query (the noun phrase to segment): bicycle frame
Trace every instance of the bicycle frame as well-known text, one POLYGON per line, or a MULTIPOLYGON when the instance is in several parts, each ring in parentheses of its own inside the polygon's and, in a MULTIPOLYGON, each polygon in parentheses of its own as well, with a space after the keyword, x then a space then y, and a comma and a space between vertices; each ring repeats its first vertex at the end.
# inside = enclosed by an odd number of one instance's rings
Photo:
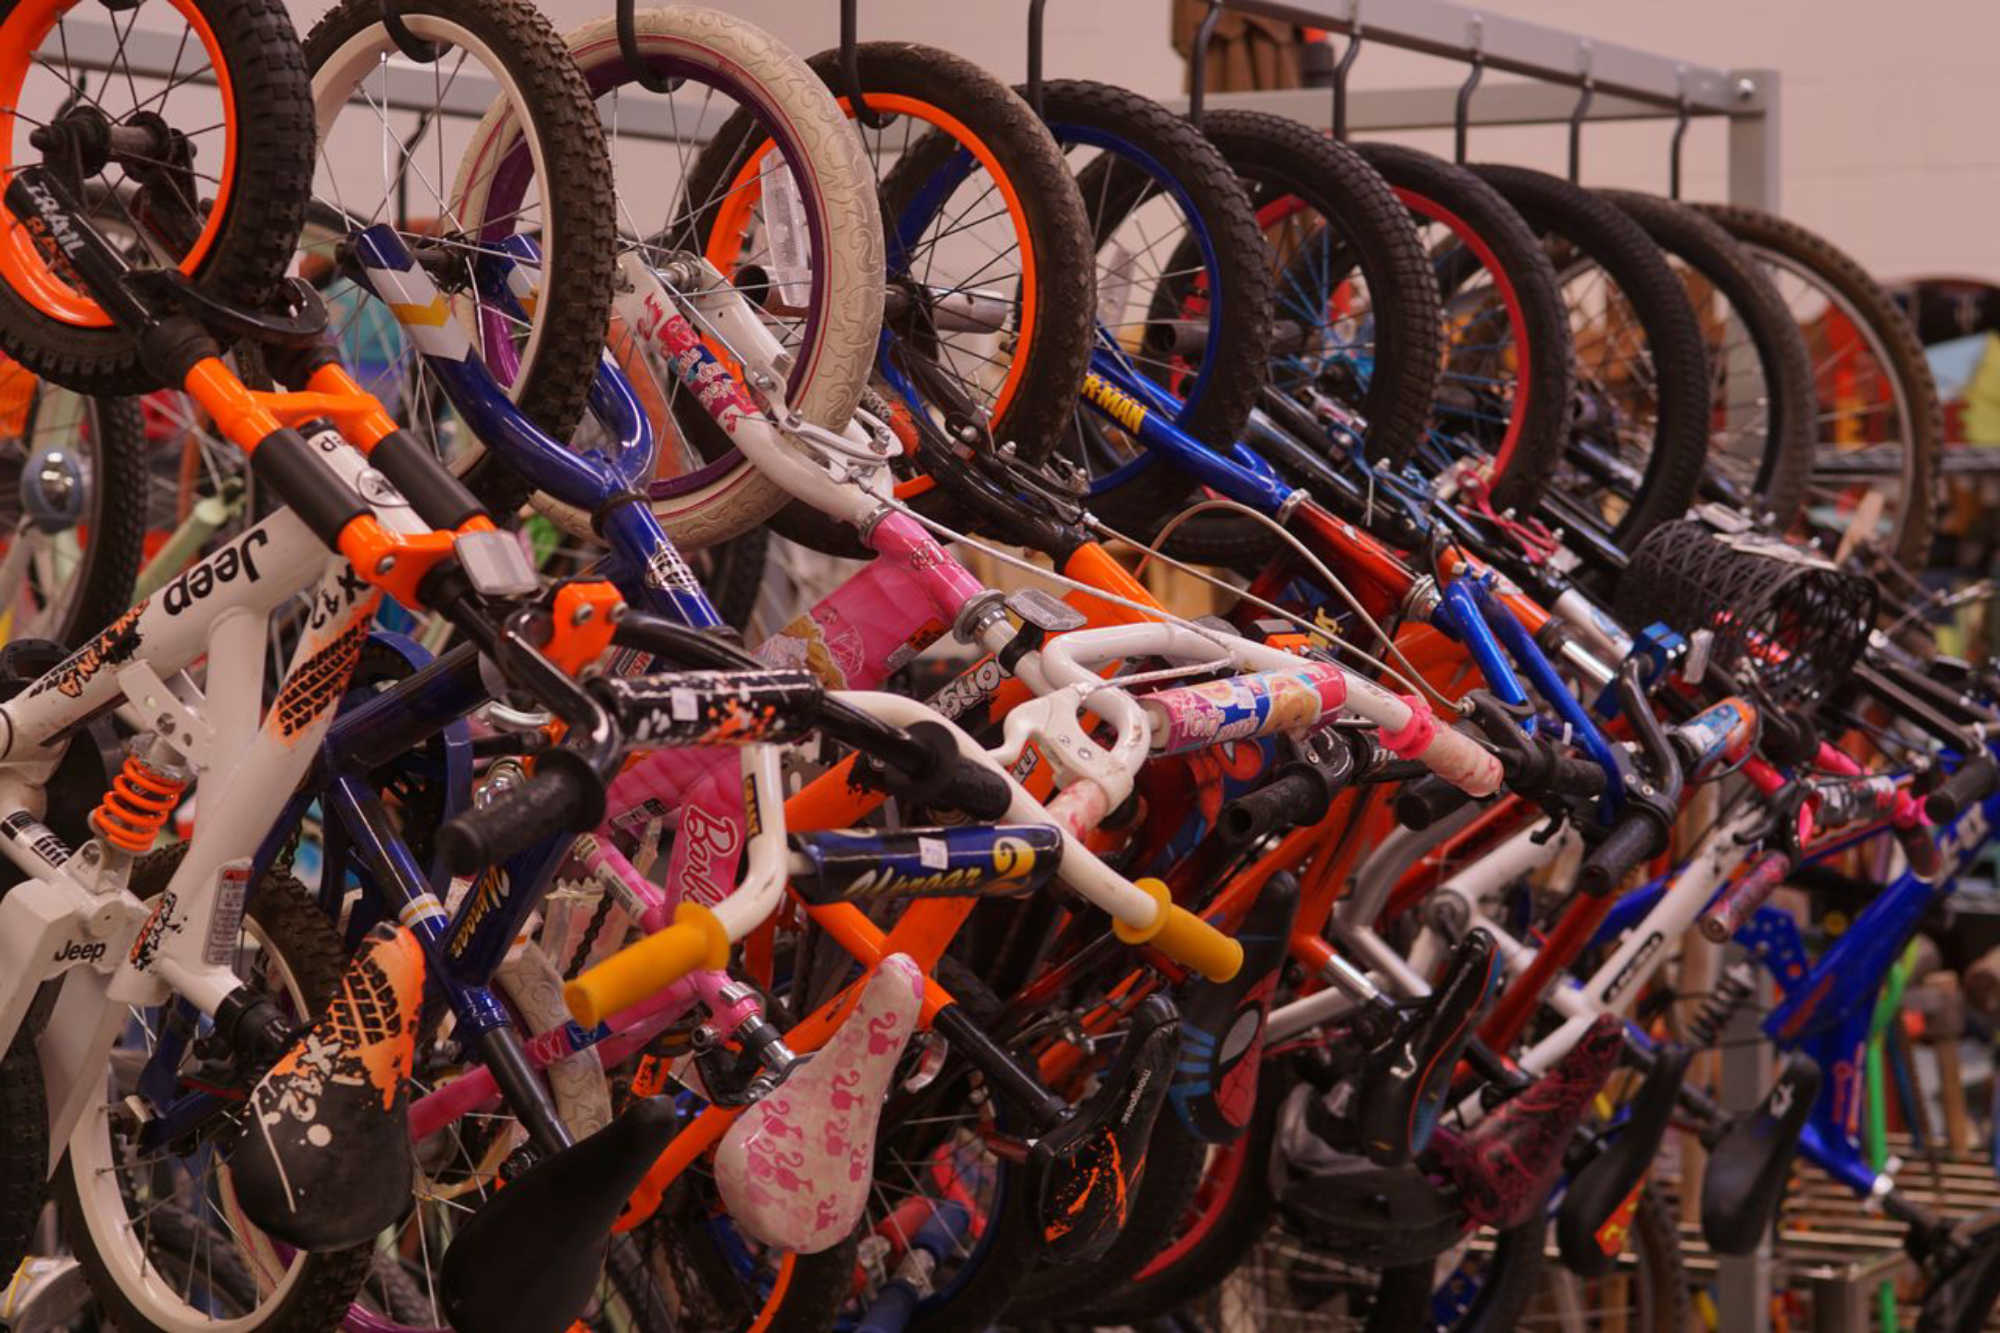
MULTIPOLYGON (((378 594, 287 509, 274 514, 126 612, 97 638, 0 707, 0 806, 7 835, 0 850, 31 878, 13 886, 0 902, 0 1041, 11 1042, 41 981, 61 977, 64 984, 39 1041, 51 1110, 51 1149, 58 1158, 99 1077, 128 1005, 154 1005, 176 992, 210 1014, 242 985, 230 967, 246 881, 226 872, 243 866, 308 770, 356 659, 378 594), (97 853, 75 855, 38 820, 42 790, 68 740, 84 722, 122 704, 135 709, 142 728, 168 736, 205 789, 207 809, 164 893, 150 908, 126 892, 122 870, 97 853), (310 587, 314 606, 272 709, 262 712, 266 616, 283 601, 310 587), (210 663, 206 698, 180 672, 205 655, 210 663)), ((338 432, 330 426, 312 437, 317 451, 344 481, 376 497, 378 521, 394 535, 430 532, 338 432)))

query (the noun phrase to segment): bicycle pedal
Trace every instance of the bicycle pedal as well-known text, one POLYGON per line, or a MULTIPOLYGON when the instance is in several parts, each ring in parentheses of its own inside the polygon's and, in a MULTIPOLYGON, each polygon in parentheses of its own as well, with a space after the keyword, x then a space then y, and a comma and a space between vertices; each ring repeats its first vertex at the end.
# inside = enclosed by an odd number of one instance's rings
POLYGON ((1171 1001, 1154 994, 1135 1011, 1124 1040, 1101 1085, 1063 1125, 1035 1142, 1029 1157, 1037 1177, 1037 1218, 1048 1257, 1058 1262, 1083 1262, 1103 1256, 1125 1225, 1129 1204, 1144 1169, 1146 1150, 1169 1089, 1169 1079, 1179 1047, 1179 1019, 1171 1001))
POLYGON ((354 957, 328 1010, 287 1050, 251 1091, 245 1128, 228 1165, 242 1210, 259 1228, 285 1243, 310 1252, 331 1251, 366 1242, 406 1214, 413 1202, 414 1166, 409 1142, 406 1084, 414 1058, 414 1027, 423 991, 424 961, 420 946, 408 930, 384 923, 371 931, 354 957))

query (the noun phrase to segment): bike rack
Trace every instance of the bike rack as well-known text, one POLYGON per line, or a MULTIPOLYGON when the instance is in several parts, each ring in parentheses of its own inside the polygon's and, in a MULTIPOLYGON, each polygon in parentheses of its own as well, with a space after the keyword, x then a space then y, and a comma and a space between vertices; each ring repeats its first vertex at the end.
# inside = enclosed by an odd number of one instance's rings
MULTIPOLYGON (((1659 188, 1670 193, 1676 181, 1685 121, 1720 118, 1727 121, 1727 200, 1774 211, 1779 208, 1779 78, 1776 70, 1704 66, 1443 0, 1406 0, 1368 5, 1351 0, 1226 0, 1228 8, 1356 38, 1364 32, 1368 43, 1416 52, 1471 67, 1465 83, 1439 87, 1348 90, 1342 79, 1334 91, 1350 133, 1379 135, 1386 132, 1527 125, 1569 126, 1572 163, 1583 123, 1658 120, 1675 126, 1659 188), (1485 72, 1521 75, 1525 81, 1479 81, 1485 72)), ((1259 92, 1205 91, 1205 107, 1260 109, 1328 128, 1334 120, 1326 87, 1259 92)))

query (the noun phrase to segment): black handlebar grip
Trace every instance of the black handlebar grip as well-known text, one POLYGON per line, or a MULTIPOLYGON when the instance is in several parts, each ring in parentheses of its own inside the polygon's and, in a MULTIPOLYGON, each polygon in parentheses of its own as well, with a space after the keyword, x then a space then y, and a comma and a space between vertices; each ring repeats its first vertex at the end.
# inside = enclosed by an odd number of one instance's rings
POLYGON ((383 437, 370 452, 369 461, 407 499, 418 516, 435 528, 455 530, 471 519, 487 514, 483 505, 456 476, 444 466, 433 449, 418 442, 405 431, 397 430, 383 437))
POLYGON ((1322 818, 1327 805, 1323 784, 1310 773, 1296 771, 1279 777, 1223 807, 1218 818, 1217 830, 1226 841, 1235 845, 1246 845, 1279 828, 1289 829, 1322 818))
POLYGON ((281 427, 262 439, 250 456, 255 478, 292 509, 329 549, 338 550, 340 534, 354 518, 373 513, 370 507, 350 488, 300 432, 290 427, 281 427))
POLYGON ((1965 762, 1925 799, 1925 813, 1932 823, 1941 825, 1954 821, 1968 809, 1982 802, 2000 786, 2000 768, 1990 753, 1981 753, 1965 762))
POLYGON ((921 762, 922 772, 906 772, 907 782, 897 795, 925 806, 958 811, 977 821, 991 822, 1005 818, 1012 807, 1013 791, 1006 778, 977 761, 961 754, 951 729, 933 721, 919 721, 908 727, 906 735, 928 752, 921 762))
POLYGON ((1404 827, 1414 830, 1422 830, 1430 827, 1471 802, 1473 798, 1446 780, 1433 774, 1427 774, 1402 785, 1395 796, 1394 809, 1397 819, 1404 827))
POLYGON ((991 822, 1006 818, 1012 806, 1013 792, 1005 778, 974 760, 954 755, 940 779, 935 805, 963 813, 974 821, 991 822))
POLYGON ((1661 825, 1651 815, 1634 813, 1626 816, 1591 852, 1578 872, 1577 886, 1579 891, 1594 897, 1603 897, 1613 892, 1631 870, 1658 849, 1662 836, 1661 825))
POLYGON ((544 753, 528 781, 489 802, 447 821, 439 834, 439 848, 453 874, 471 875, 535 843, 568 832, 589 830, 602 820, 605 801, 603 782, 586 762, 570 752, 558 749, 544 753))
POLYGON ((1560 757, 1555 761, 1549 783, 1549 790, 1560 794, 1585 797, 1600 796, 1606 788, 1606 775, 1602 765, 1592 761, 1560 757))

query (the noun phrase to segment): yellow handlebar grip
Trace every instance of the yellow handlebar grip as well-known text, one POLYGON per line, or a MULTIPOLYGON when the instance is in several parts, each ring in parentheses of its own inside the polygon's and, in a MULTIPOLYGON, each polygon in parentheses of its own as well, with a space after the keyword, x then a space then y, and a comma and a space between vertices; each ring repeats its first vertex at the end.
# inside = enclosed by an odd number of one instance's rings
POLYGON ((707 907, 684 901, 677 907, 674 924, 623 949, 565 984, 564 998, 574 1018, 589 1029, 609 1016, 644 999, 698 969, 719 969, 727 965, 730 943, 727 932, 707 907))
POLYGON ((1217 983, 1231 980, 1241 967, 1244 952, 1239 942, 1209 925, 1196 915, 1172 903, 1168 887, 1159 879, 1147 878, 1135 882, 1135 886, 1153 897, 1160 911, 1148 927, 1136 928, 1114 919, 1114 934, 1123 942, 1134 945, 1147 944, 1217 983))

